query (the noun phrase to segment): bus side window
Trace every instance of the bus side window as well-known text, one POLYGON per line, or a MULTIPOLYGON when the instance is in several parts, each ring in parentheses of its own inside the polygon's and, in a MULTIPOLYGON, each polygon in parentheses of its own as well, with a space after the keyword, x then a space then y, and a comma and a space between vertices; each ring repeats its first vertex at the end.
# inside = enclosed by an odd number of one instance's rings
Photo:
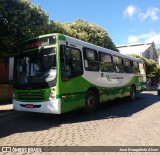
POLYGON ((134 61, 133 62, 133 71, 136 75, 137 74, 140 72, 139 67, 139 66, 138 62, 134 61))
POLYGON ((82 75, 83 71, 82 62, 81 51, 78 49, 70 47, 66 47, 63 45, 61 45, 60 48, 60 56, 61 66, 61 70, 62 80, 65 81, 66 81, 72 78, 77 76, 82 75))
POLYGON ((124 73, 123 59, 122 58, 117 56, 113 56, 114 70, 116 73, 124 73))
POLYGON ((82 62, 81 51, 79 49, 71 48, 71 52, 70 50, 71 54, 71 70, 72 76, 77 76, 82 74, 83 72, 82 62))
POLYGON ((113 69, 112 56, 108 54, 100 52, 99 54, 100 62, 100 70, 103 72, 113 72, 114 70, 113 69))
POLYGON ((83 48, 84 62, 85 70, 88 71, 99 71, 99 67, 98 56, 97 51, 92 49, 87 48, 83 48))
POLYGON ((125 73, 133 73, 133 69, 131 60, 128 59, 124 59, 124 69, 125 73))

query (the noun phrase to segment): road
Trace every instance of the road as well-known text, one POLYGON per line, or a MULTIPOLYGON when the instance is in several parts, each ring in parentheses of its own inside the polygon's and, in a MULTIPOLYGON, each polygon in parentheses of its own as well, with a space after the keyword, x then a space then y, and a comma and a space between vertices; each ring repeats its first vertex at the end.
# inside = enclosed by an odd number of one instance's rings
POLYGON ((133 103, 125 99, 121 99, 110 103, 100 105, 96 113, 89 115, 85 114, 82 110, 71 112, 61 115, 42 114, 36 113, 30 113, 16 112, 16 113, 0 119, 0 145, 3 146, 66 146, 64 145, 71 146, 158 146, 160 143, 160 96, 157 96, 156 91, 146 91, 136 96, 138 97, 136 99, 133 103))

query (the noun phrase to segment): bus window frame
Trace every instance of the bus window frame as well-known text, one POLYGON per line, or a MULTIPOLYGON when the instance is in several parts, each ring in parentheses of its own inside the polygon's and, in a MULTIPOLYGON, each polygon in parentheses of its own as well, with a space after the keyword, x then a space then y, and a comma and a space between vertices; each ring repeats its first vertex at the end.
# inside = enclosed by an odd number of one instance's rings
POLYGON ((128 74, 133 74, 133 60, 127 58, 123 58, 124 66, 124 72, 128 74), (130 62, 130 66, 126 66, 125 64, 125 60, 131 61, 130 62), (127 67, 130 67, 131 69, 131 71, 130 72, 126 72, 125 68, 127 67))
POLYGON ((113 58, 111 54, 103 52, 104 51, 98 51, 99 62, 99 70, 102 72, 106 72, 113 73, 114 72, 113 63, 113 58), (106 63, 110 63, 112 66, 112 71, 105 71, 100 69, 100 65, 102 65, 100 63, 104 61, 101 60, 101 54, 105 54, 110 56, 111 58, 111 62, 104 62, 106 63))
POLYGON ((61 80, 64 82, 68 81, 76 77, 83 75, 84 72, 83 65, 82 51, 78 48, 66 45, 62 44, 59 45, 60 51, 60 64, 61 76, 61 80), (75 50, 79 51, 80 55, 80 60, 82 71, 83 72, 79 72, 81 73, 75 76, 71 75, 71 76, 67 78, 63 78, 62 73, 62 69, 61 54, 61 47, 62 45, 65 51, 62 52, 65 53, 66 52, 66 48, 74 49, 75 50))
POLYGON ((113 69, 115 73, 125 73, 124 68, 124 66, 123 57, 115 55, 112 55, 113 65, 113 69), (122 64, 120 65, 120 64, 117 64, 114 62, 114 57, 116 57, 121 58, 122 62, 122 64), (117 72, 116 69, 117 65, 119 65, 117 66, 121 65, 119 66, 123 68, 121 69, 124 71, 121 71, 117 72))
POLYGON ((86 47, 84 47, 82 48, 83 54, 84 67, 85 71, 99 72, 100 68, 99 63, 99 58, 98 51, 94 49, 86 47), (89 70, 86 68, 85 61, 87 60, 86 53, 86 49, 91 50, 93 51, 95 56, 96 60, 94 60, 94 64, 97 60, 98 68, 97 70, 89 70))
POLYGON ((135 74, 139 74, 140 73, 139 62, 134 60, 132 61, 133 67, 133 72, 135 74), (136 62, 138 67, 137 70, 138 68, 138 72, 136 72, 134 70, 135 70, 134 66, 134 62, 136 62))

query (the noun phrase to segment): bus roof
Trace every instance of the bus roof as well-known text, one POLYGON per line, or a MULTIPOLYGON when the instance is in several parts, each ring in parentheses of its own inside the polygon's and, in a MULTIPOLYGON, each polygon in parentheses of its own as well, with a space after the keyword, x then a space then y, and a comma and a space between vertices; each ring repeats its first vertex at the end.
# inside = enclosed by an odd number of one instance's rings
POLYGON ((97 50, 98 51, 99 51, 113 55, 121 57, 128 59, 133 60, 140 62, 144 62, 144 61, 138 58, 133 57, 131 56, 125 55, 115 51, 101 47, 90 43, 79 40, 68 36, 64 35, 66 39, 67 42, 72 44, 73 46, 75 42, 75 45, 78 45, 86 47, 97 50))

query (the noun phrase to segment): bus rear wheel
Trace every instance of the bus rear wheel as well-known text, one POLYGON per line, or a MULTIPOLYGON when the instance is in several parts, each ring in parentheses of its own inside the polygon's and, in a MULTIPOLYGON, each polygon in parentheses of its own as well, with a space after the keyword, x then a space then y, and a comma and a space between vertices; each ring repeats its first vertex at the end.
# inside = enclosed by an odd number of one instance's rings
POLYGON ((136 95, 136 91, 134 86, 131 86, 130 93, 130 99, 131 101, 135 100, 136 95))
POLYGON ((85 102, 85 110, 88 114, 93 113, 96 111, 97 105, 97 98, 95 93, 93 92, 95 91, 91 91, 91 90, 87 92, 85 102))

